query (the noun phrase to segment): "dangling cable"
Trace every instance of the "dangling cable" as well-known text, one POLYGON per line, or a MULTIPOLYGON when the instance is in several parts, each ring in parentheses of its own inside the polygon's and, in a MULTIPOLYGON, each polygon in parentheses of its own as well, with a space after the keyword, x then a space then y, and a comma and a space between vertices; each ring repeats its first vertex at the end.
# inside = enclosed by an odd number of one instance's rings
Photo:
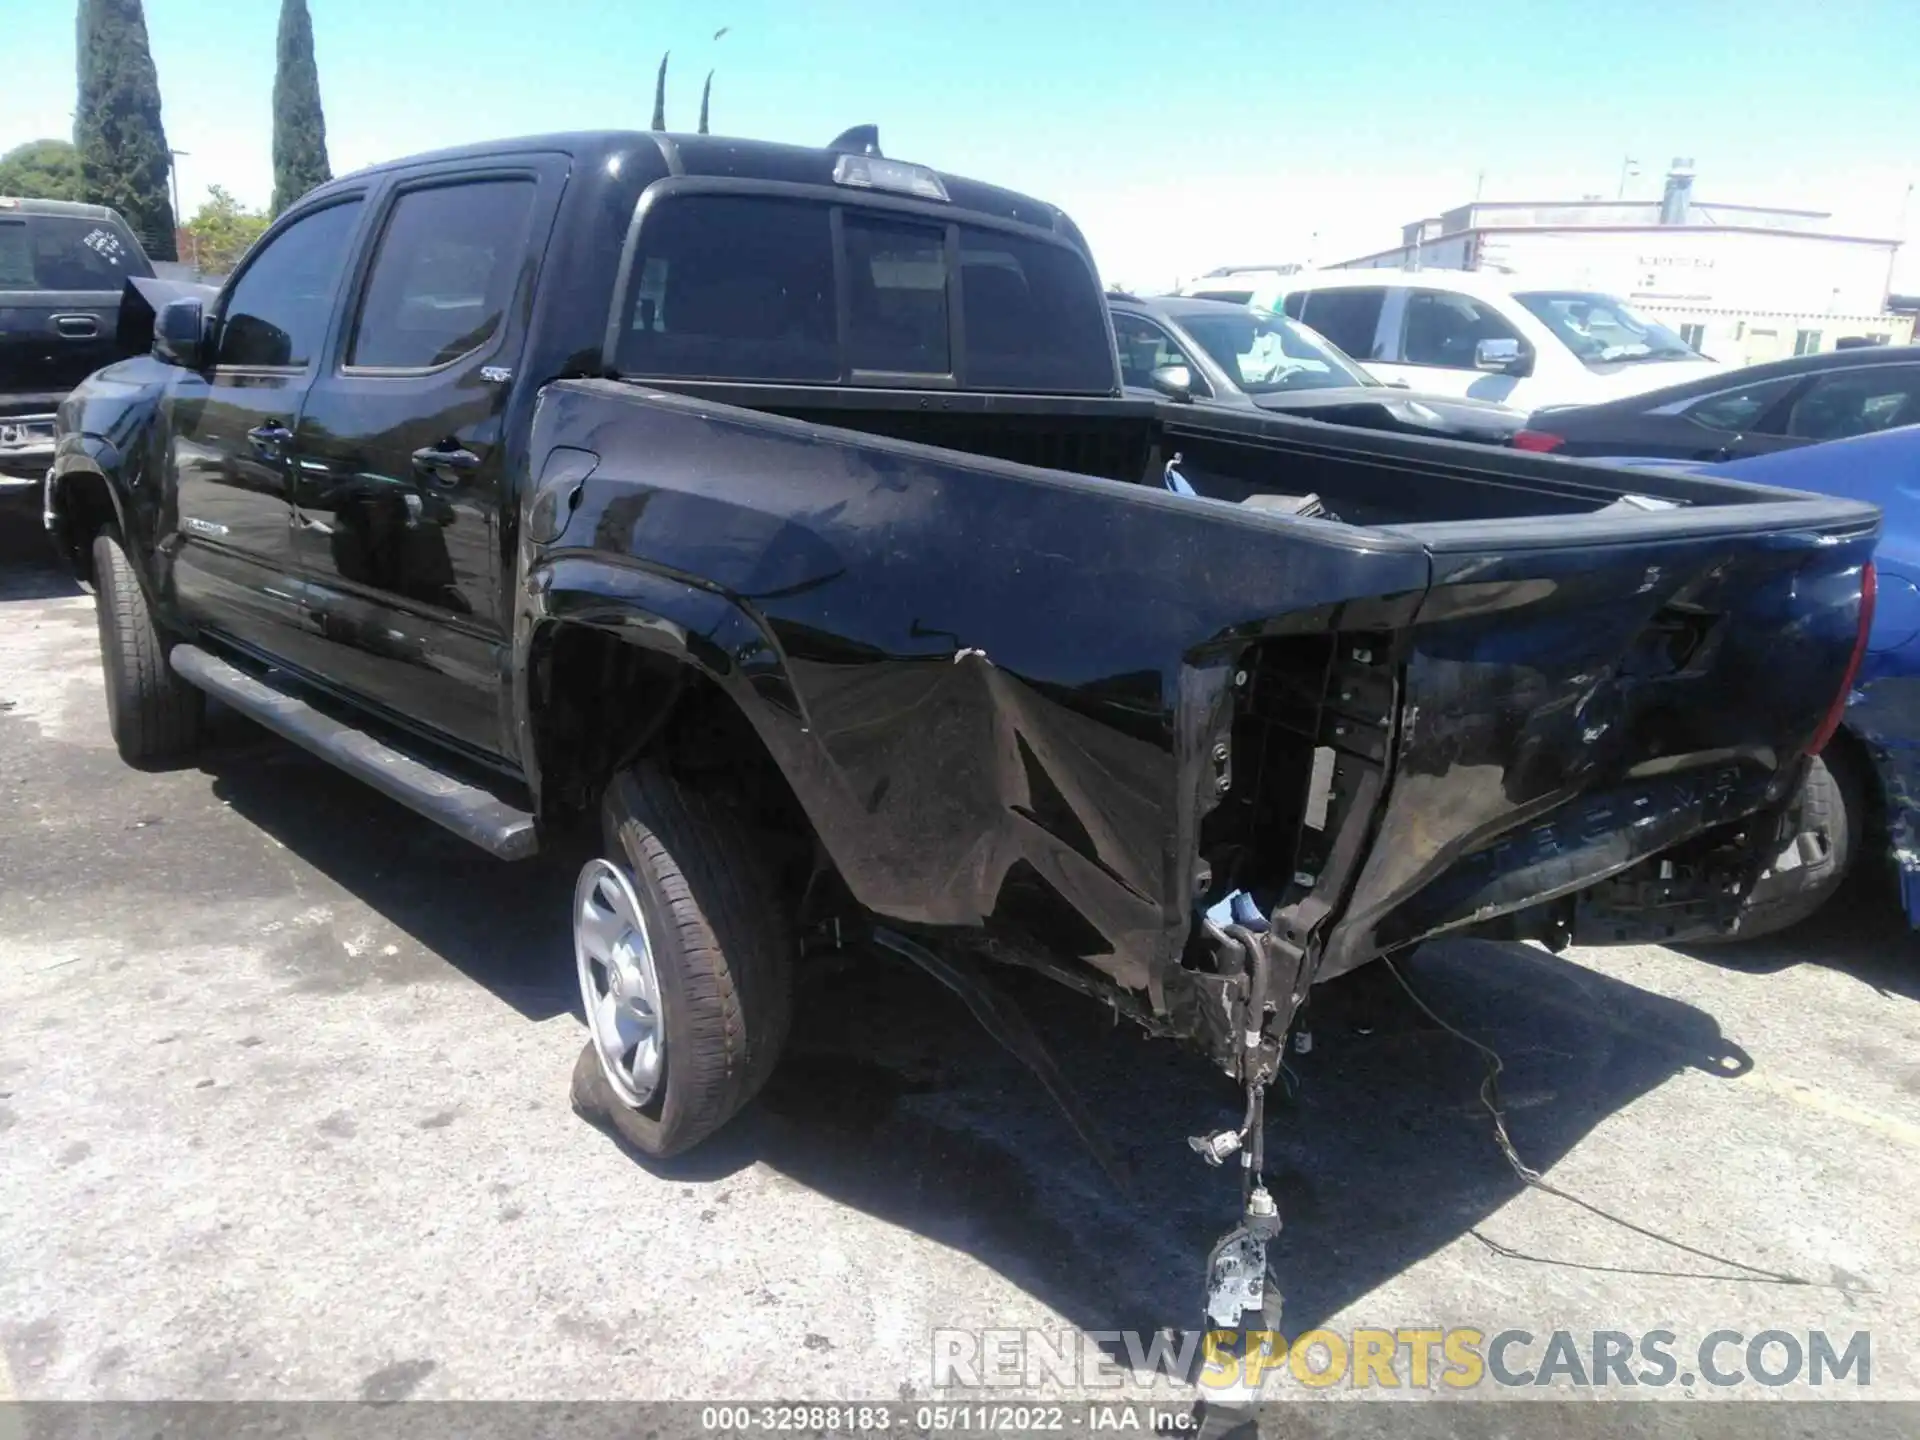
MULTIPOLYGON (((1381 958, 1409 998, 1424 1015, 1445 1032, 1478 1051, 1487 1067, 1478 1096, 1492 1117, 1496 1144, 1512 1169, 1526 1185, 1566 1201, 1620 1227, 1680 1251, 1746 1273, 1738 1275, 1702 1275, 1685 1272, 1635 1272, 1675 1275, 1681 1278, 1705 1278, 1848 1290, 1848 1287, 1825 1286, 1803 1277, 1760 1267, 1693 1246, 1608 1211, 1545 1180, 1540 1173, 1522 1161, 1510 1137, 1498 1087, 1504 1062, 1495 1050, 1444 1020, 1418 995, 1389 955, 1381 958)), ((1479 1236, 1491 1250, 1512 1258, 1539 1259, 1512 1250, 1479 1236)), ((1613 1267, 1584 1267, 1608 1270, 1613 1267)))

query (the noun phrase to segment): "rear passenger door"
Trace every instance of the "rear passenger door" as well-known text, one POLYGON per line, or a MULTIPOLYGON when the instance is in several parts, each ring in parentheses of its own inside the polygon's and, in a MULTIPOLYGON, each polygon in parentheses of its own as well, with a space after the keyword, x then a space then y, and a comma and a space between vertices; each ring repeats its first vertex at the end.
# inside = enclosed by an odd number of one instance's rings
POLYGON ((360 702, 492 754, 505 752, 499 697, 500 655, 511 619, 502 597, 503 520, 520 456, 508 454, 504 417, 526 332, 532 288, 566 171, 564 157, 532 156, 489 170, 429 170, 403 176, 388 190, 329 364, 309 393, 294 441, 294 555, 313 622, 306 665, 360 702))
POLYGON ((1281 308, 1286 315, 1320 334, 1384 380, 1391 380, 1372 363, 1386 355, 1390 329, 1399 307, 1389 305, 1390 287, 1365 286, 1296 291, 1287 296, 1281 308))

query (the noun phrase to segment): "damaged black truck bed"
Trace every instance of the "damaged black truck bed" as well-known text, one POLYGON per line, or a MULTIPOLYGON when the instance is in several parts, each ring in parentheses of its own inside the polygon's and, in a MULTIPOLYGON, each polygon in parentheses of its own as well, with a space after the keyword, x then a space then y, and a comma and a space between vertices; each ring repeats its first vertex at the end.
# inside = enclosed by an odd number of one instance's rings
POLYGON ((1561 944, 1727 932, 1754 877, 1792 840, 1789 801, 1836 715, 1865 633, 1877 512, 1845 501, 1122 397, 1101 287, 1079 232, 1051 206, 884 158, 855 132, 825 151, 651 133, 548 137, 405 161, 323 186, 279 219, 208 311, 183 300, 160 314, 154 354, 101 371, 63 407, 48 521, 100 598, 113 732, 129 759, 149 762, 193 744, 206 690, 507 859, 596 818, 605 840, 572 899, 576 953, 589 1032, 575 1095, 644 1151, 671 1154, 721 1126, 766 1078, 785 1032, 790 968, 818 947, 877 942, 934 970, 1061 1087, 988 980, 995 962, 1037 967, 1151 1028, 1198 1044, 1247 1092, 1249 1125, 1209 1141, 1214 1158, 1248 1145, 1247 1219, 1216 1256, 1208 1309, 1221 1324, 1259 1307, 1272 1206, 1258 1183, 1259 1104, 1310 984, 1433 935, 1466 931, 1561 944))

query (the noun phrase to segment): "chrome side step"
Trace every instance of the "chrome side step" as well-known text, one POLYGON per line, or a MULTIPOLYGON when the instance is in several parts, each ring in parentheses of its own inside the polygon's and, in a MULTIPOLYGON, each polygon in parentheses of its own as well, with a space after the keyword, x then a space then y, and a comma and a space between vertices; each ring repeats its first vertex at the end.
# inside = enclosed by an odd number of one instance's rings
POLYGON ((395 800, 504 860, 531 857, 538 849, 534 815, 510 805, 487 790, 448 775, 319 710, 297 696, 284 691, 193 645, 181 644, 170 652, 171 667, 186 681, 395 800))

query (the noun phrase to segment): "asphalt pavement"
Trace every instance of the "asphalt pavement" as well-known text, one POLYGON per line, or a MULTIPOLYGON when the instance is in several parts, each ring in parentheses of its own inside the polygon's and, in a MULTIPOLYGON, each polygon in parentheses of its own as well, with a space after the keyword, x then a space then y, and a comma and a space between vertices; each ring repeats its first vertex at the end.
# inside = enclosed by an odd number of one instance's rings
MULTIPOLYGON (((121 765, 107 735, 90 596, 48 564, 29 511, 0 512, 0 1398, 774 1398, 917 1400, 933 1396, 936 1331, 1029 1330, 1083 1337, 1194 1326, 1206 1252, 1235 1209, 1236 1172, 1202 1166, 1185 1137, 1235 1114, 1235 1095, 1204 1063, 1040 982, 1014 987, 1136 1179, 1126 1195, 1109 1185, 1047 1098, 936 983, 894 961, 849 953, 802 976, 792 1050, 760 1101, 709 1145, 671 1164, 639 1163, 569 1111, 567 1079, 582 1042, 565 919, 573 857, 505 866, 230 714, 193 764, 148 774, 121 765)), ((1710 1332, 1871 1335, 1871 1386, 1672 1385, 1664 1394, 1919 1397, 1920 948, 1872 876, 1802 931, 1743 948, 1571 950, 1471 942, 1426 947, 1405 974, 1435 1012, 1496 1049, 1517 1152, 1581 1203, 1526 1187, 1494 1146, 1479 1055, 1422 1014, 1378 965, 1323 990, 1270 1131, 1268 1164, 1287 1224, 1275 1251, 1288 1331, 1469 1327, 1539 1336, 1512 1355, 1536 1369, 1550 1332, 1673 1330, 1685 1357, 1710 1332)), ((1126 1393, 1178 1394, 1134 1375, 1126 1393)))

